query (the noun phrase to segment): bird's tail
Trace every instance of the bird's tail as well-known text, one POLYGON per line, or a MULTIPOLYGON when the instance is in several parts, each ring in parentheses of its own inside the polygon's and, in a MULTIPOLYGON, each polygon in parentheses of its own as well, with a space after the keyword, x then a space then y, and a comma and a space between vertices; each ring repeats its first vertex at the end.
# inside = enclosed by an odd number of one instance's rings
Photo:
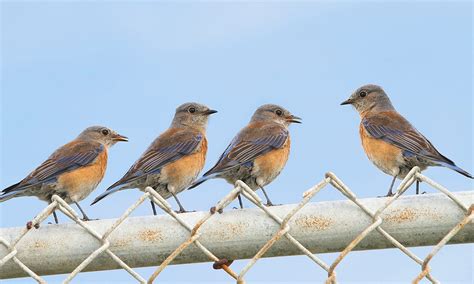
POLYGON ((122 185, 117 185, 113 184, 115 185, 110 186, 107 190, 95 198, 95 200, 90 204, 91 206, 98 202, 107 196, 112 194, 118 191, 125 189, 126 188, 122 185))
POLYGON ((211 175, 207 176, 203 176, 197 180, 188 187, 188 190, 192 189, 198 186, 208 180, 216 177, 216 175, 211 175))
POLYGON ((8 200, 20 194, 22 192, 17 190, 17 188, 20 183, 20 182, 17 183, 12 185, 6 188, 1 191, 0 200, 0 202, 3 202, 8 200))
POLYGON ((440 165, 446 167, 459 173, 469 178, 474 179, 474 178, 471 174, 457 166, 453 163, 452 164, 443 162, 440 162, 440 165))
POLYGON ((13 191, 15 192, 2 193, 4 194, 0 195, 0 203, 6 201, 19 195, 21 193, 19 192, 13 191))

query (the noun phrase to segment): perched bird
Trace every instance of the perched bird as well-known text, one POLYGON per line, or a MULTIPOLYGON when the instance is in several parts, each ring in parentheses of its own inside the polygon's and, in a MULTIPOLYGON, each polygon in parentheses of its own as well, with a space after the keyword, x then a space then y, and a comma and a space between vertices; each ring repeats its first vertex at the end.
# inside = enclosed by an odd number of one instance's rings
MULTIPOLYGON (((210 109, 204 105, 196 103, 185 103, 177 108, 175 115, 170 127, 158 137, 153 142, 137 161, 133 164, 126 174, 95 199, 91 205, 96 203, 107 196, 115 192, 126 189, 135 188, 142 190, 149 186, 156 190, 164 199, 173 196, 180 208, 179 212, 186 212, 184 208, 179 201, 176 195, 188 187, 198 176, 204 165, 207 151, 206 129, 208 122, 209 115, 216 113, 217 111, 210 109)), ((154 215, 156 215, 155 204, 151 202, 154 215)))
MULTIPOLYGON (((216 178, 222 178, 233 185, 237 180, 241 180, 254 190, 261 189, 266 197, 268 207, 273 205, 264 189, 264 187, 273 181, 280 173, 284 167, 288 159, 290 150, 290 137, 288 128, 291 123, 301 123, 301 118, 293 115, 287 110, 280 106, 271 104, 267 104, 258 108, 253 115, 248 125, 244 128, 236 135, 215 165, 190 187, 190 189, 195 187, 209 179, 216 178)), ((243 208, 242 200, 239 194, 239 203, 241 208, 243 208)))
MULTIPOLYGON (((108 148, 112 146, 119 141, 128 141, 127 137, 118 134, 114 131, 108 128, 100 126, 93 126, 86 129, 75 139, 56 150, 50 157, 25 178, 19 182, 3 190, 0 196, 0 202, 16 197, 27 196, 35 196, 44 201, 51 203, 52 196, 56 194, 70 204, 74 202, 83 215, 83 220, 90 220, 78 202, 86 198, 98 185, 104 176, 107 166, 108 148)), ((53 211, 55 222, 58 223, 57 214, 53 211)))
MULTIPOLYGON (((385 173, 393 177, 387 196, 393 196, 392 190, 396 178, 403 179, 414 166, 418 166, 421 170, 425 170, 428 166, 441 166, 446 167, 458 172, 463 175, 472 179, 472 175, 455 165, 455 163, 443 155, 418 131, 401 115, 396 111, 387 95, 381 87, 376 85, 366 85, 359 88, 345 101, 340 105, 353 105, 360 115, 361 121, 359 131, 363 147, 369 159, 381 170, 385 173)), ((419 194, 419 181, 416 182, 416 193, 419 194)))

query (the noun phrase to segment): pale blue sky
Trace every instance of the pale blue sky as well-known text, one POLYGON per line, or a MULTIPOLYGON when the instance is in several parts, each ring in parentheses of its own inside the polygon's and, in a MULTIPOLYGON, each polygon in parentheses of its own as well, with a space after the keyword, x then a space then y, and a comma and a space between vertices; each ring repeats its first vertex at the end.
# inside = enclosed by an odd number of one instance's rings
MULTIPOLYGON (((116 218, 141 195, 138 191, 121 192, 92 207, 87 206, 95 196, 120 177, 158 134, 168 127, 176 106, 187 101, 202 102, 220 111, 211 119, 208 130, 209 148, 206 170, 212 165, 238 130, 245 125, 255 108, 264 103, 281 104, 304 119, 304 124, 291 126, 292 152, 287 166, 278 179, 266 188, 275 203, 298 203, 304 191, 321 180, 327 171, 333 171, 362 198, 385 194, 391 178, 376 169, 362 152, 358 135, 358 116, 352 108, 339 106, 355 88, 367 83, 375 83, 383 86, 397 108, 447 156, 468 171, 473 172, 472 25, 473 3, 411 2, 374 3, 338 2, 235 2, 231 3, 205 2, 140 2, 72 2, 68 3, 48 2, 13 3, 1 1, 1 187, 17 182, 43 161, 54 149, 72 139, 85 127, 96 124, 106 125, 131 138, 129 144, 119 144, 111 150, 107 174, 97 190, 81 203, 92 218, 116 218)), ((419 266, 397 250, 351 253, 337 269, 338 277, 343 283, 393 282, 408 283, 419 273, 419 266)), ((304 257, 262 259, 246 277, 249 282, 321 282, 327 275, 304 257)), ((445 247, 432 262, 433 273, 444 283, 472 283, 473 245, 458 245, 445 247)), ((232 282, 224 272, 212 270, 210 263, 169 267, 160 277, 161 281, 178 282, 211 281, 232 282)), ((22 226, 46 205, 35 198, 19 198, 0 204, 1 227, 22 226)), ((179 196, 187 208, 205 211, 232 188, 222 180, 214 180, 179 196)), ((434 168, 424 173, 454 191, 473 189, 472 181, 448 169, 434 168)), ((86 282, 126 282, 132 280, 125 271, 83 273, 76 279, 86 282)), ((341 199, 341 195, 333 190, 325 190, 314 201, 341 199)), ((142 215, 151 213, 146 203, 134 215, 142 215)), ((419 257, 428 254, 429 248, 414 248, 419 257)), ((148 277, 154 268, 141 268, 138 272, 148 277)), ((64 275, 45 278, 52 282, 60 282, 64 275)), ((336 253, 320 256, 331 263, 336 253)), ((246 264, 245 260, 233 264, 237 271, 246 264)))

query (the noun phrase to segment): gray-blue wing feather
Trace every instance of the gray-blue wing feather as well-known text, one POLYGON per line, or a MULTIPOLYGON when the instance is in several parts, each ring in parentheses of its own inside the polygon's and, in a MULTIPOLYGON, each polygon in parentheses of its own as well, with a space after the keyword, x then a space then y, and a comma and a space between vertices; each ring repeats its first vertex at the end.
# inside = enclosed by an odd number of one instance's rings
POLYGON ((44 183, 55 182, 60 175, 64 173, 69 172, 92 163, 104 149, 103 145, 99 143, 87 142, 72 142, 60 148, 54 153, 44 162, 19 183, 14 186, 8 187, 1 192, 4 194, 15 191, 20 191, 24 189, 44 183))
POLYGON ((229 170, 234 167, 250 163, 256 158, 267 153, 272 150, 280 148, 284 145, 288 138, 289 133, 287 129, 279 126, 273 129, 276 131, 270 131, 267 135, 263 134, 256 138, 243 138, 236 136, 224 152, 214 167, 204 174, 204 177, 229 170))
POLYGON ((194 152, 199 145, 203 138, 203 135, 199 133, 189 132, 184 132, 182 133, 178 133, 174 139, 170 139, 170 144, 166 143, 166 146, 160 145, 156 147, 151 146, 132 166, 124 176, 118 181, 109 187, 107 190, 111 189, 120 185, 128 183, 137 179, 143 176, 160 172, 162 167, 181 158, 194 152))
POLYGON ((438 152, 436 148, 432 145, 430 141, 414 128, 410 126, 408 127, 399 127, 394 123, 389 124, 385 123, 383 124, 376 119, 370 119, 364 118, 362 121, 363 126, 372 137, 384 140, 384 141, 396 146, 404 151, 404 155, 409 156, 415 155, 427 159, 437 162, 441 162, 445 163, 454 164, 453 162, 438 152))

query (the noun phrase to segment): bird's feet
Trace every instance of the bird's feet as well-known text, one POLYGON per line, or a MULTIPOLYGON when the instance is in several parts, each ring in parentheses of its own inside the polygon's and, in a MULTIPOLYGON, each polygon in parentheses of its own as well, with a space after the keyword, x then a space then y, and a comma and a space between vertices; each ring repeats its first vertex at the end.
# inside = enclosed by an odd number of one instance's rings
POLYGON ((194 210, 188 211, 183 208, 180 209, 175 211, 175 213, 179 214, 184 213, 196 212, 196 210, 194 210))
POLYGON ((92 219, 88 217, 83 217, 81 220, 85 222, 90 221, 92 221, 101 220, 97 218, 93 219, 92 219))
POLYGON ((380 198, 391 197, 395 195, 394 193, 390 192, 385 195, 379 196, 376 197, 380 198))

